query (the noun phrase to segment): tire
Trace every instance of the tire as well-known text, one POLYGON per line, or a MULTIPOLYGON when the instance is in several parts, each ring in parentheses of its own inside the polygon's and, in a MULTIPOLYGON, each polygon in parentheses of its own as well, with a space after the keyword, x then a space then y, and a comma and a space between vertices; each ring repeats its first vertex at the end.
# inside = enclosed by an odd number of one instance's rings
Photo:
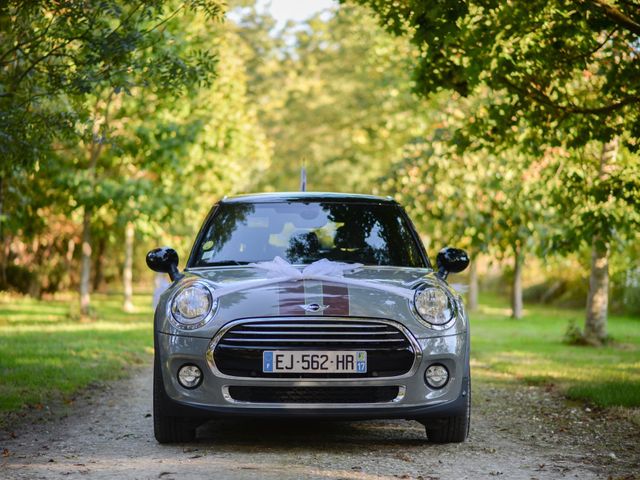
POLYGON ((162 400, 165 393, 160 364, 158 359, 154 357, 153 394, 153 411, 154 433, 156 439, 160 444, 171 443, 179 443, 193 441, 195 438, 197 424, 182 417, 168 415, 163 406, 162 400))
POLYGON ((470 378, 468 378, 466 388, 467 391, 465 412, 461 415, 442 418, 424 422, 427 438, 429 442, 436 443, 457 443, 464 442, 468 436, 470 426, 471 392, 470 378))

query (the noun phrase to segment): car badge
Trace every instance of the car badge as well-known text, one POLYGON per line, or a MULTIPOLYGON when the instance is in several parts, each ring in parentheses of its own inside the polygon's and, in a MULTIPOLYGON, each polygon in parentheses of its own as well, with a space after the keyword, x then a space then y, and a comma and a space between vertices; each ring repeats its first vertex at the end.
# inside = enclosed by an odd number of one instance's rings
POLYGON ((309 303, 311 304, 300 305, 298 306, 307 312, 317 312, 326 310, 330 306, 328 305, 321 305, 317 303, 309 303))

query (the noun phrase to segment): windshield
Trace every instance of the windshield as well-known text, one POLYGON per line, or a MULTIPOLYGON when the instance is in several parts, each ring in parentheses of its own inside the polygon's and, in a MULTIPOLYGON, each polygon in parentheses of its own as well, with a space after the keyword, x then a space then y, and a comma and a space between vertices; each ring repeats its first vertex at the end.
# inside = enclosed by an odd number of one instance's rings
POLYGON ((313 203, 291 202, 285 203, 242 204, 221 204, 207 225, 193 254, 193 267, 224 265, 239 265, 253 262, 270 261, 279 256, 294 264, 308 264, 324 258, 334 261, 372 265, 418 267, 426 266, 402 210, 396 205, 359 204, 355 203, 313 203))

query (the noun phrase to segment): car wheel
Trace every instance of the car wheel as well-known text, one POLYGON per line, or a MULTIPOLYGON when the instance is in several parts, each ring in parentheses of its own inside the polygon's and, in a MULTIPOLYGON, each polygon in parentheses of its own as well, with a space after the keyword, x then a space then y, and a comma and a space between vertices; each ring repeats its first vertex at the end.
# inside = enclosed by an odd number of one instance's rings
POLYGON ((466 407, 464 413, 460 415, 441 418, 424 422, 427 437, 428 441, 435 443, 457 443, 464 442, 468 436, 470 425, 471 395, 470 380, 468 377, 466 388, 467 392, 466 399, 466 407))
POLYGON ((154 357, 153 394, 153 411, 154 433, 156 440, 160 443, 175 443, 191 441, 195 439, 195 435, 196 425, 185 418, 168 415, 163 407, 162 398, 165 393, 160 366, 158 359, 154 357))

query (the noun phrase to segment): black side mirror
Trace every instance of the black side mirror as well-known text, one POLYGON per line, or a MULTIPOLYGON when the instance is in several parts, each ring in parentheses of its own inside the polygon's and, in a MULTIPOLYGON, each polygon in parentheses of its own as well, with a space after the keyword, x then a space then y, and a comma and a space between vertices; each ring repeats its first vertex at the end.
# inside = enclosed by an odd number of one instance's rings
POLYGON ((147 266, 152 270, 156 272, 169 274, 172 281, 182 278, 183 275, 178 270, 179 257, 176 251, 169 247, 161 247, 149 251, 146 257, 147 266))
POLYGON ((449 273, 459 273, 466 269, 470 261, 468 255, 464 250, 450 247, 444 247, 437 255, 436 260, 436 264, 438 268, 438 274, 442 279, 446 279, 449 273))

